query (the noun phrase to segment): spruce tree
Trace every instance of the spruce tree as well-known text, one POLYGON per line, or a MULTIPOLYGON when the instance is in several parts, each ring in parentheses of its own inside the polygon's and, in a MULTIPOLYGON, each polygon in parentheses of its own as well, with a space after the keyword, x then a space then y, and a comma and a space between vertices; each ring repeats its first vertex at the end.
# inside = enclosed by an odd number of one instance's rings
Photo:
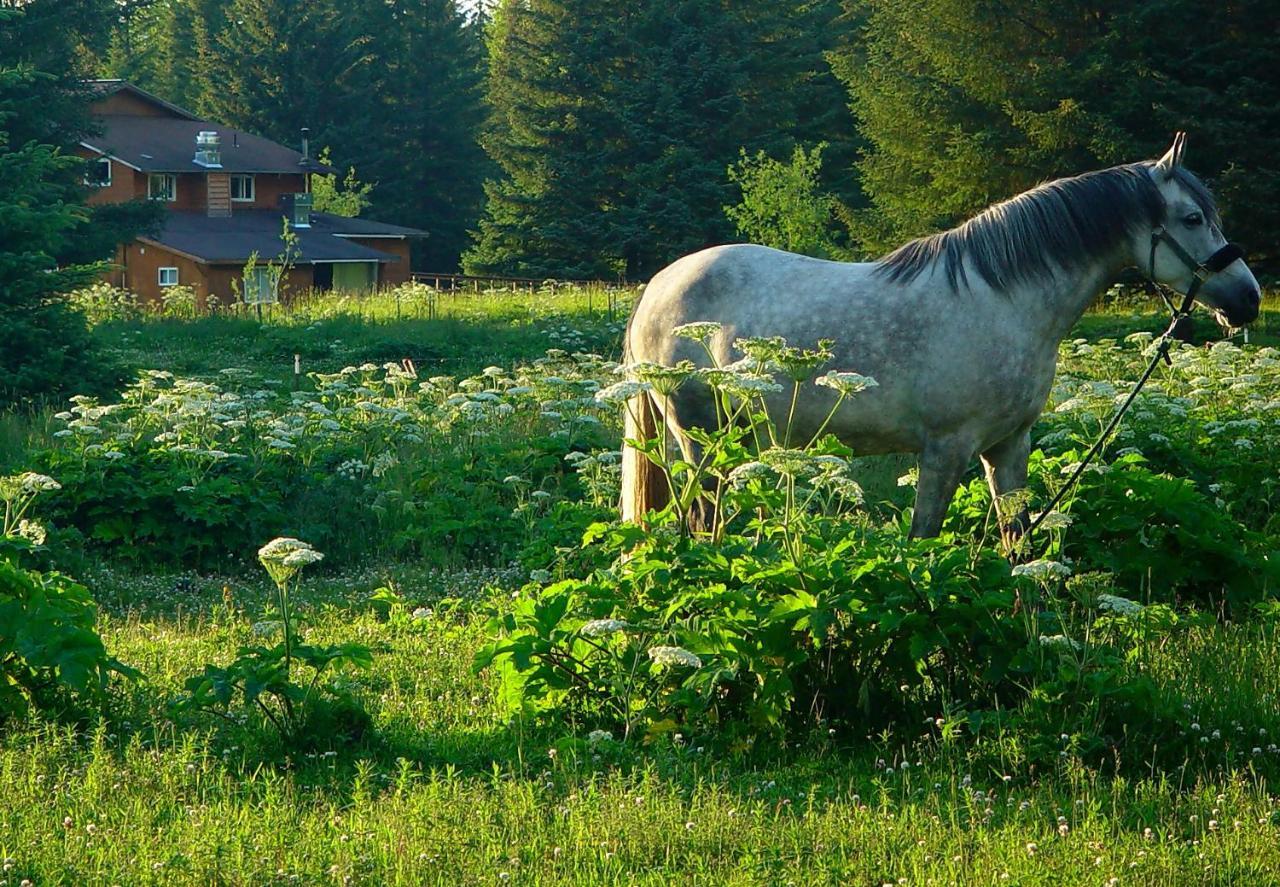
POLYGON ((83 6, 58 8, 46 0, 18 8, 0 7, 0 153, 0 267, 0 404, 11 404, 75 388, 89 382, 110 382, 91 345, 83 318, 69 306, 63 294, 92 280, 100 266, 71 266, 59 261, 61 254, 78 250, 91 217, 82 202, 84 162, 69 152, 88 126, 87 99, 72 62, 78 36, 75 15, 60 20, 59 14, 88 12, 83 6))
POLYGON ((1062 4, 1056 0, 1027 0, 1013 7, 997 0, 902 0, 892 3, 848 0, 847 13, 862 26, 860 37, 838 53, 837 70, 848 86, 860 131, 871 146, 857 168, 872 206, 858 217, 857 233, 867 250, 880 251, 909 237, 954 224, 992 202, 1013 195, 1044 179, 1159 154, 1177 128, 1190 131, 1189 164, 1218 183, 1225 213, 1235 235, 1258 246, 1277 242, 1280 166, 1269 147, 1280 120, 1280 41, 1261 22, 1274 20, 1274 3, 1267 0, 1208 5, 1190 0, 1127 0, 1062 4))
POLYGON ((480 31, 471 25, 452 0, 396 0, 385 7, 388 20, 374 43, 379 66, 384 68, 382 95, 378 96, 382 121, 368 139, 376 144, 376 150, 358 157, 360 177, 383 184, 373 191, 369 216, 425 229, 429 236, 415 247, 419 266, 433 270, 453 270, 469 240, 468 232, 478 218, 487 161, 477 141, 484 114, 482 89, 484 48, 480 31))
POLYGON ((787 155, 798 141, 822 141, 831 128, 842 145, 849 142, 847 125, 834 127, 838 114, 813 119, 804 113, 813 93, 824 93, 835 108, 843 104, 822 56, 833 42, 834 7, 830 2, 787 4, 698 0, 609 6, 592 0, 509 0, 498 7, 490 26, 489 99, 493 112, 483 144, 502 172, 486 185, 486 214, 465 265, 472 270, 561 275, 615 273, 642 279, 683 253, 735 237, 722 208, 737 198, 726 172, 742 148, 787 155))

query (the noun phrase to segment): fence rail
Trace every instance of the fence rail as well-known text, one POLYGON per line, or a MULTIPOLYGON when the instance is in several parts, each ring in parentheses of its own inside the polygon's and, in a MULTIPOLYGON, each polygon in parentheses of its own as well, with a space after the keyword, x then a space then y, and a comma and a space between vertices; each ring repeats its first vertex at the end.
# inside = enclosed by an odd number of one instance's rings
POLYGON ((416 282, 426 284, 443 291, 469 291, 478 293, 487 288, 505 288, 531 291, 548 288, 554 291, 562 287, 584 287, 605 289, 637 287, 640 283, 617 280, 588 280, 545 278, 540 279, 534 278, 467 275, 451 273, 423 272, 412 272, 411 277, 416 282))

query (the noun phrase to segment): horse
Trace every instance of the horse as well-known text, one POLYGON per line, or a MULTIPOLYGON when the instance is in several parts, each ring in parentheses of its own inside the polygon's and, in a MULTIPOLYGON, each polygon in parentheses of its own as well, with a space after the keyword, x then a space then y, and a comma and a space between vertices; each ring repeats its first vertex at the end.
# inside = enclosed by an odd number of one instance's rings
MULTIPOLYGON (((1044 409, 1055 374, 1059 345, 1093 300, 1127 268, 1136 265, 1152 281, 1187 294, 1234 327, 1253 321, 1260 311, 1261 290, 1237 246, 1227 244, 1212 194, 1183 164, 1185 134, 1179 132, 1163 157, 1046 182, 983 211, 954 229, 913 240, 874 262, 831 262, 751 244, 720 245, 685 256, 654 275, 634 307, 624 334, 624 363, 649 362, 669 366, 686 359, 705 367, 710 356, 698 343, 673 335, 673 328, 695 321, 717 321, 722 329, 706 344, 720 366, 733 363, 732 342, 743 337, 783 337, 791 344, 834 338, 832 366, 872 376, 879 384, 843 401, 826 429, 858 455, 913 453, 920 457, 911 536, 938 536, 948 505, 974 457, 980 458, 994 501, 1026 487, 1031 429, 1044 409)), ((685 384, 668 399, 643 391, 626 404, 625 440, 653 439, 662 421, 687 461, 695 462, 698 449, 684 429, 715 427, 714 401, 706 385, 685 384)), ((624 444, 622 464, 622 520, 636 523, 670 496, 662 470, 635 448, 624 444)), ((791 426, 802 440, 818 428, 835 404, 832 390, 812 385, 803 388, 791 426)), ((771 415, 785 414, 790 392, 765 397, 771 415)), ((1001 529, 1016 534, 1019 526, 1007 519, 1001 529)))

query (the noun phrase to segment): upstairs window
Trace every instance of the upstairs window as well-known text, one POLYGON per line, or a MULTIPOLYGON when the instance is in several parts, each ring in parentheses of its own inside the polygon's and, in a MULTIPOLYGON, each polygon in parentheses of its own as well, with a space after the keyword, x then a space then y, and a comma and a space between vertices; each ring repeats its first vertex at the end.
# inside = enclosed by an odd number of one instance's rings
POLYGON ((179 269, 176 267, 160 267, 158 270, 158 283, 160 287, 176 286, 179 282, 179 269))
POLYGON ((255 176, 249 175, 232 174, 230 178, 230 184, 231 200, 237 202, 253 202, 255 198, 255 176))
POLYGON ((172 174, 150 174, 148 178, 148 199, 172 202, 176 200, 176 176, 172 174))
POLYGON ((109 158, 103 157, 90 162, 84 178, 84 184, 97 187, 106 187, 111 185, 112 179, 112 166, 109 158))

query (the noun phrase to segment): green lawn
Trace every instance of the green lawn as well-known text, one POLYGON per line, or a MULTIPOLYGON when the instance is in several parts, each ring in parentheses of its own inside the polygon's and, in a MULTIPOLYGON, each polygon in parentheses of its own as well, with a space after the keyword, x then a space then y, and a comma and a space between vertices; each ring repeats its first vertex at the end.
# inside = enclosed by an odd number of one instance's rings
MULTIPOLYGON (((223 576, 128 571, 118 562, 90 561, 79 575, 99 600, 101 630, 110 653, 141 670, 146 680, 117 686, 107 718, 79 729, 36 721, 7 724, 0 733, 0 887, 63 884, 793 884, 1280 885, 1280 802, 1272 785, 1280 771, 1280 636, 1273 620, 1223 625, 1197 618, 1126 665, 1188 705, 1179 731, 1198 740, 1203 756, 1157 770, 1139 761, 1086 762, 1065 742, 1055 768, 1034 769, 1018 735, 973 739, 962 722, 924 725, 898 733, 840 739, 817 733, 788 748, 723 750, 671 735, 648 743, 588 742, 587 727, 569 722, 533 731, 505 721, 491 675, 472 673, 471 658, 483 640, 486 604, 507 597, 527 579, 527 570, 499 564, 443 572, 415 563, 329 564, 305 579, 300 601, 314 642, 359 641, 374 649, 373 668, 343 677, 373 718, 371 731, 334 749, 319 735, 310 750, 282 751, 270 734, 211 719, 175 722, 165 705, 204 662, 224 662, 251 639, 270 589, 261 571, 223 576), (404 595, 406 612, 389 621, 368 601, 371 591, 388 583, 404 595)), ((298 353, 305 371, 333 372, 350 363, 415 360, 423 376, 531 361, 549 347, 613 352, 624 316, 570 301, 532 310, 514 298, 434 320, 393 314, 386 305, 360 313, 332 307, 267 319, 140 320, 103 323, 94 333, 123 363, 209 378, 226 366, 248 366, 286 385, 298 353)), ((1077 333, 1092 340, 1163 327, 1160 315, 1112 308, 1087 315, 1077 333)), ((47 419, 0 421, 0 464, 18 466, 27 435, 48 433, 47 419)), ((1278 342, 1280 308, 1273 300, 1251 341, 1278 342)))

